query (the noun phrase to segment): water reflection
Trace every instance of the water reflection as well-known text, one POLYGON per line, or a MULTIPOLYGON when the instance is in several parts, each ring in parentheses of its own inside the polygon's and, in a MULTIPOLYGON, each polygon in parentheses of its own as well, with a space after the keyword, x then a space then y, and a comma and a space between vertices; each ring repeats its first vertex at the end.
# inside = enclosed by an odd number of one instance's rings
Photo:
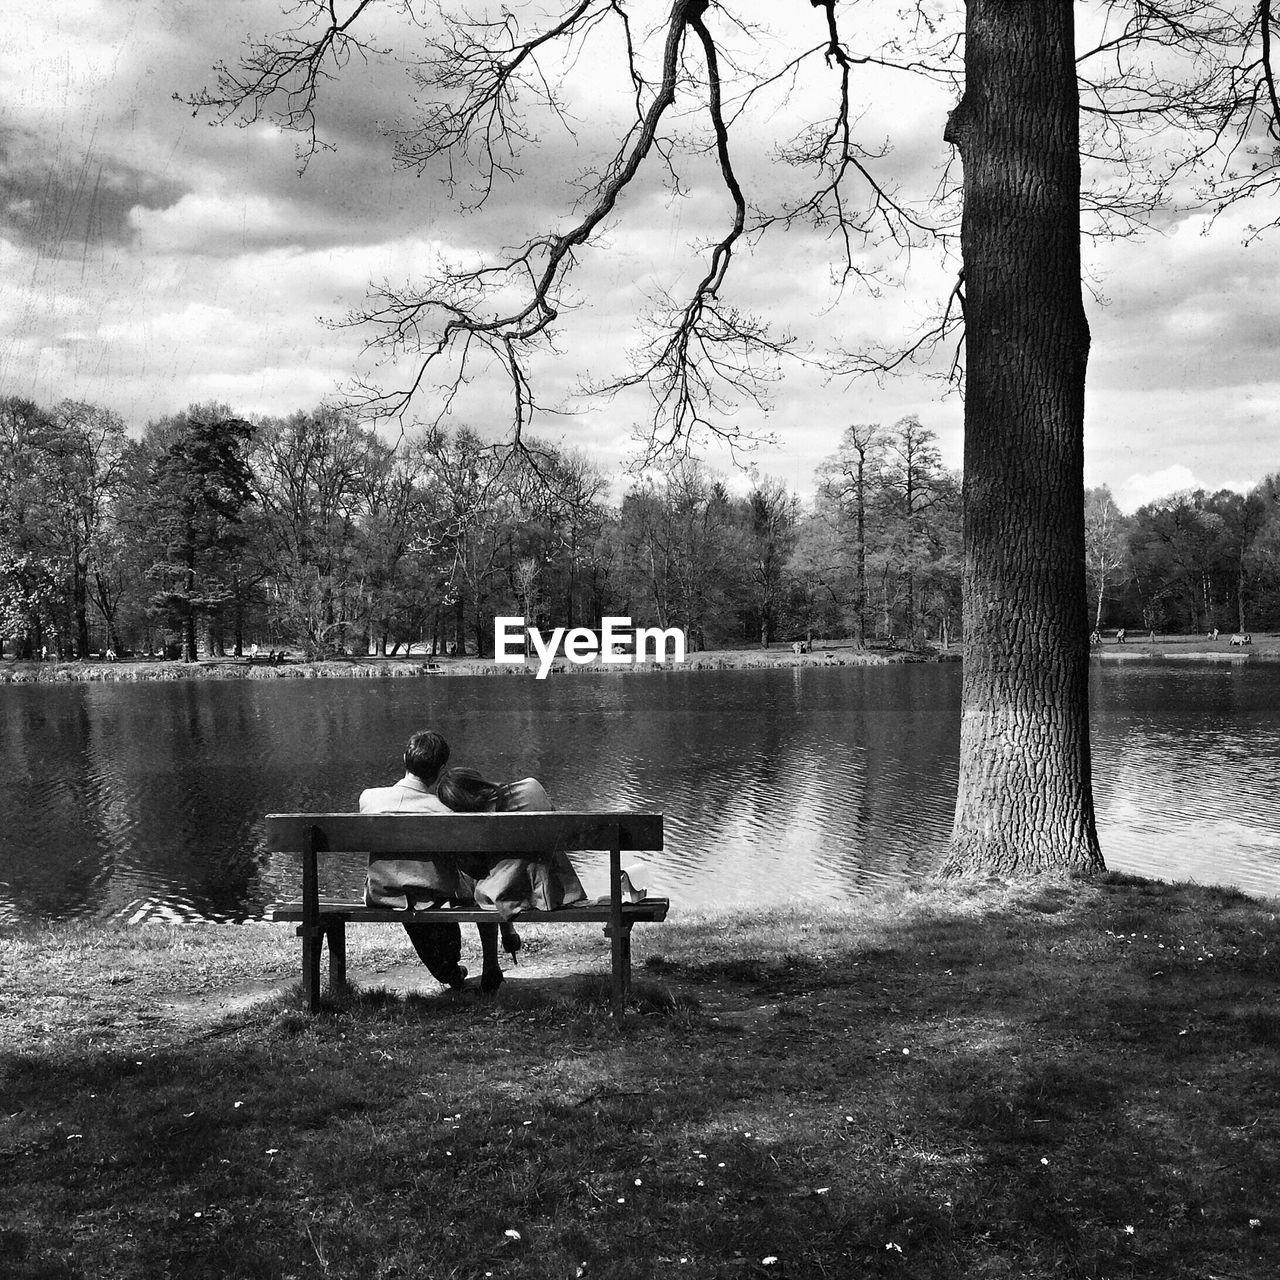
MULTIPOLYGON (((844 897, 929 871, 945 848, 954 803, 959 705, 959 668, 922 665, 885 668, 824 668, 600 678, 214 682, 9 686, 0 691, 0 786, 7 820, 0 831, 0 917, 247 918, 297 885, 296 859, 262 849, 262 815, 269 811, 351 809, 361 787, 397 777, 399 750, 411 730, 430 723, 454 743, 455 760, 499 776, 538 775, 563 807, 651 808, 668 814, 668 849, 651 862, 652 887, 690 904, 844 897)), ((1095 785, 1104 851, 1111 866, 1150 875, 1235 883, 1256 892, 1280 893, 1280 815, 1273 780, 1280 749, 1280 669, 1250 664, 1195 668, 1098 664, 1093 677, 1095 785)), ((363 871, 349 862, 326 868, 326 890, 357 894, 363 871)))
POLYGON ((1280 757, 1280 668, 1268 665, 1207 666, 1190 672, 1156 665, 1127 664, 1123 672, 1104 665, 1095 673, 1092 689, 1095 749, 1094 785, 1105 852, 1109 865, 1165 879, 1228 883, 1258 894, 1280 894, 1280 807, 1275 788, 1276 765, 1280 757))

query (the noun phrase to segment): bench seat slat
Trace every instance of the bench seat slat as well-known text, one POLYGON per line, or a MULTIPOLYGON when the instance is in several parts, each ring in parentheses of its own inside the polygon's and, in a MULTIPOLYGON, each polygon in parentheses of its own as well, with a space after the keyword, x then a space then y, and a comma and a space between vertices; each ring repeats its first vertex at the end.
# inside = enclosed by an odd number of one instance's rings
POLYGON ((279 852, 303 850, 310 827, 322 832, 324 849, 332 851, 411 855, 424 853, 521 852, 532 850, 659 850, 663 848, 663 818, 662 814, 622 813, 584 813, 559 811, 551 813, 432 814, 281 813, 265 816, 266 849, 279 852))
MULTIPOLYGON (((366 907, 359 903, 344 901, 321 902, 318 906, 321 917, 340 917, 348 923, 456 923, 497 924, 500 918, 494 911, 465 908, 444 908, 409 911, 366 907)), ((519 912, 513 919, 518 923, 607 923, 610 919, 610 903, 606 900, 584 906, 572 906, 550 911, 530 909, 519 912)), ((625 920, 651 922, 665 920, 669 907, 669 898, 647 898, 635 903, 623 903, 622 910, 625 920)), ((301 902, 273 904, 268 910, 272 921, 301 921, 305 910, 301 902)))

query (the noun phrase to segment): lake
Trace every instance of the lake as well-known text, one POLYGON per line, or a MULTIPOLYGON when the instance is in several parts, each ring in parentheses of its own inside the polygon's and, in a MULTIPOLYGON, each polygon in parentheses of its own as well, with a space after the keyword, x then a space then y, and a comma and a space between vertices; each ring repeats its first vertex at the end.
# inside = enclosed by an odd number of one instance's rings
MULTIPOLYGON (((402 744, 417 727, 435 727, 453 743, 453 761, 498 777, 539 776, 561 808, 625 807, 665 812, 669 847, 646 858, 652 889, 690 905, 848 898, 927 873, 937 864, 948 838, 956 787, 960 665, 913 665, 567 676, 540 681, 515 676, 10 685, 0 688, 0 796, 0 919, 250 919, 278 896, 295 896, 295 860, 262 851, 261 822, 267 811, 352 810, 362 787, 397 779, 402 744)), ((1110 867, 1160 878, 1231 884, 1254 893, 1280 895, 1280 664, 1094 663, 1091 686, 1096 797, 1104 854, 1110 867)), ((362 869, 351 861, 326 869, 326 891, 359 893, 362 869)), ((585 878, 598 884, 603 866, 590 863, 585 878)))

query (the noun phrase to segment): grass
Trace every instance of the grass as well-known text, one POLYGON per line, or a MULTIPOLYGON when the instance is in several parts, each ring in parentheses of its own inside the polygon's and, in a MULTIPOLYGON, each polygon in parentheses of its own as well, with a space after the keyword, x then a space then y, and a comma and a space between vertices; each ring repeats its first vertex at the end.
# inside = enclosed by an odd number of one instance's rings
MULTIPOLYGON (((684 917, 636 930, 636 1004, 621 1030, 609 1019, 604 944, 593 931, 528 929, 528 952, 572 976, 509 983, 491 1000, 469 992, 402 996, 374 982, 342 992, 314 1019, 285 994, 244 1008, 215 1002, 250 979, 290 980, 297 960, 290 930, 267 926, 18 929, 0 935, 0 1272, 14 1280, 81 1277, 746 1277, 1273 1277, 1280 1273, 1277 904, 1223 891, 1111 876, 1099 882, 908 890, 847 907, 684 917)), ((367 929, 352 944, 356 972, 406 960, 408 947, 389 930, 367 929)))

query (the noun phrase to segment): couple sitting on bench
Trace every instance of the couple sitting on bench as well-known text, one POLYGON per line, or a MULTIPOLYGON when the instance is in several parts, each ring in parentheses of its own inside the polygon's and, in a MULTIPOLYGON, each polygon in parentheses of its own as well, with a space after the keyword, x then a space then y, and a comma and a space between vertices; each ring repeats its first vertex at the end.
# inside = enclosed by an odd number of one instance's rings
MULTIPOLYGON (((514 957, 521 942, 509 918, 526 907, 552 910, 586 900, 586 894, 568 857, 561 851, 542 856, 452 855, 446 857, 370 858, 365 888, 366 906, 405 910, 417 907, 476 906, 495 911, 496 923, 478 925, 483 955, 481 990, 492 993, 504 982, 498 955, 499 931, 506 950, 514 957)), ((404 754, 405 776, 392 786, 365 789, 358 800, 360 813, 423 813, 551 811, 555 808, 540 783, 531 777, 504 784, 491 783, 471 769, 445 769, 451 752, 443 737, 431 731, 420 731, 411 736, 404 754)), ((455 989, 462 989, 468 972, 461 964, 461 931, 458 924, 408 923, 404 926, 417 953, 434 978, 455 989)))

